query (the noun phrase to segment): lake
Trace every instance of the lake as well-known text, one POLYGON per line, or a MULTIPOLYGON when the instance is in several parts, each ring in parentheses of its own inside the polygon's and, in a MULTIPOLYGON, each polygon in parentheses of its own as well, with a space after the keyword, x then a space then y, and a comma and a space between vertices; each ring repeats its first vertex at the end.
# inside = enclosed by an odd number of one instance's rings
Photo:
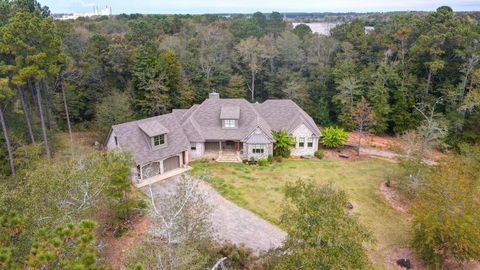
MULTIPOLYGON (((317 33, 321 35, 326 35, 326 36, 330 35, 330 30, 336 26, 337 25, 342 23, 339 22, 315 22, 311 23, 303 23, 307 25, 311 28, 312 32, 317 33)), ((369 26, 365 26, 365 33, 368 33, 374 30, 374 27, 369 26)), ((293 27, 294 27, 302 23, 296 22, 292 22, 293 27)))

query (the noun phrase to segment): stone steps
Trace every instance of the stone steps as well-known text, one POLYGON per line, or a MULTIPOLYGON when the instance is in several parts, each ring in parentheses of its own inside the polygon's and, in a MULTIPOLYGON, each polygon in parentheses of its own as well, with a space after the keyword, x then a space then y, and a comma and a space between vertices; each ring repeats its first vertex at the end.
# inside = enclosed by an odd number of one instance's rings
POLYGON ((235 162, 241 162, 241 160, 238 156, 237 154, 229 153, 225 154, 225 153, 221 154, 220 154, 218 158, 215 160, 218 162, 230 162, 228 163, 235 162))

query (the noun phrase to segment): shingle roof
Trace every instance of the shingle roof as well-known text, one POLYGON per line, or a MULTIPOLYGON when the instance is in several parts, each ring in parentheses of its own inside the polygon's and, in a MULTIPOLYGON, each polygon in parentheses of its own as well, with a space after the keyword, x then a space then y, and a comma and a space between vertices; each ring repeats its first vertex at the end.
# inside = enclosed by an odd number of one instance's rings
POLYGON ((143 131, 149 136, 152 137, 158 135, 165 134, 169 132, 170 131, 157 120, 153 119, 150 121, 145 121, 138 124, 138 127, 143 131))
POLYGON ((173 109, 172 112, 176 117, 178 121, 182 121, 181 120, 183 116, 188 110, 189 109, 173 109))
POLYGON ((254 130, 258 127, 267 132, 270 133, 270 128, 267 122, 264 121, 250 103, 244 99, 215 99, 210 98, 205 100, 204 102, 196 107, 192 113, 187 112, 184 116, 184 121, 189 120, 198 128, 198 132, 203 139, 207 141, 226 140, 242 140, 254 130), (228 108, 237 107, 240 112, 236 129, 226 129, 222 128, 221 117, 222 108, 228 108), (188 113, 189 117, 186 120, 185 118, 188 113))
POLYGON ((258 144, 266 144, 272 142, 263 134, 253 134, 247 138, 245 142, 249 143, 258 144))
POLYGON ((168 114, 130 122, 112 126, 112 128, 122 149, 132 152, 133 157, 137 164, 144 164, 156 160, 162 159, 189 149, 190 148, 190 144, 174 114, 168 114), (170 131, 166 136, 166 142, 165 146, 157 149, 152 149, 150 139, 140 127, 148 123, 150 126, 152 122, 160 124, 170 131))
POLYGON ((284 129, 289 132, 293 131, 298 126, 303 123, 312 130, 313 134, 317 136, 321 135, 320 131, 311 117, 292 100, 268 100, 263 103, 254 105, 255 108, 266 122, 271 126, 272 130, 279 130, 284 129))
POLYGON ((252 104, 244 99, 230 99, 210 98, 199 104, 195 104, 189 110, 181 109, 172 111, 172 113, 112 126, 112 130, 122 148, 131 152, 137 164, 142 164, 171 156, 190 149, 190 142, 199 142, 225 140, 235 140, 253 143, 269 143, 274 141, 270 131, 284 129, 291 132, 303 122, 316 136, 320 136, 320 132, 313 119, 291 100, 268 100, 263 103, 252 104), (166 146, 158 149, 152 149, 149 137, 166 133, 166 146), (223 129, 221 121, 225 119, 237 119, 237 129, 223 129), (257 130, 263 131, 261 133, 255 132, 257 130))
POLYGON ((222 106, 221 108, 220 119, 224 120, 225 119, 233 119, 238 120, 240 116, 240 107, 238 106, 222 106))

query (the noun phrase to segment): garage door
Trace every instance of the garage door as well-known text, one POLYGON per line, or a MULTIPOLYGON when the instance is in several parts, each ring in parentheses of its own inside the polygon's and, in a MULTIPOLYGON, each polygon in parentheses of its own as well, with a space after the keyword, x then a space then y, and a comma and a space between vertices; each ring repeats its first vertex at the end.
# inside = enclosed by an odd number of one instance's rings
POLYGON ((173 156, 163 161, 164 168, 164 172, 170 171, 176 169, 180 167, 180 163, 179 156, 173 156))

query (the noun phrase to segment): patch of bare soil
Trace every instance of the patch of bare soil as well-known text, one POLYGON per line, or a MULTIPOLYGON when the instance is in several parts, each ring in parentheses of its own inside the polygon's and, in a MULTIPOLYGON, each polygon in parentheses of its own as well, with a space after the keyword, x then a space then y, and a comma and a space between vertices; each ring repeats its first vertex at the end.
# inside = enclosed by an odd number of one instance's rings
POLYGON ((411 268, 409 269, 416 270, 424 270, 428 269, 415 255, 412 249, 408 247, 396 247, 388 250, 386 253, 388 269, 395 270, 404 270, 407 268, 402 267, 397 264, 397 261, 401 259, 409 260, 410 262, 411 268))
POLYGON ((114 269, 120 269, 124 261, 125 255, 133 246, 144 234, 148 228, 150 223, 148 217, 144 216, 139 216, 124 224, 128 228, 128 232, 118 238, 113 237, 113 232, 112 228, 103 230, 100 237, 100 242, 103 248, 100 253, 101 256, 104 260, 104 264, 110 266, 114 269))
POLYGON ((351 146, 343 146, 343 147, 332 149, 322 149, 324 152, 324 156, 328 158, 330 158, 341 161, 350 162, 355 161, 366 160, 370 159, 370 155, 362 155, 358 156, 355 147, 351 146))
POLYGON ((404 214, 407 214, 408 210, 407 204, 407 200, 396 191, 392 188, 387 186, 385 182, 380 183, 380 192, 385 199, 390 205, 391 206, 398 211, 404 214))
MULTIPOLYGON (((376 135, 368 133, 363 133, 361 140, 361 145, 364 147, 371 147, 380 149, 385 150, 392 151, 396 150, 401 143, 401 139, 397 137, 385 135, 376 135)), ((348 134, 349 138, 348 139, 347 144, 354 145, 358 145, 358 140, 359 132, 349 132, 348 134)))

